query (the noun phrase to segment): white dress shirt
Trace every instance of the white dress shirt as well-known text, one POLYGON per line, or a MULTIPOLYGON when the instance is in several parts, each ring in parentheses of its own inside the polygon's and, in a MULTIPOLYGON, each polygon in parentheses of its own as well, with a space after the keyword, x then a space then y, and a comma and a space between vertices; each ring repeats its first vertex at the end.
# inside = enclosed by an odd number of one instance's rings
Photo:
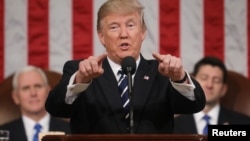
MULTIPOLYGON (((202 110, 201 112, 195 113, 194 116, 196 127, 198 134, 202 134, 203 132, 203 128, 204 128, 206 124, 205 120, 203 120, 203 117, 205 114, 202 110)), ((218 119, 220 107, 219 103, 218 105, 217 105, 206 114, 209 115, 210 117, 209 123, 212 125, 214 125, 218 124, 218 119)))
MULTIPOLYGON (((22 119, 24 123, 25 132, 27 137, 28 141, 32 141, 34 135, 36 131, 35 131, 34 127, 37 122, 26 116, 22 115, 22 119)), ((42 132, 48 132, 49 130, 50 115, 47 113, 38 123, 42 126, 41 131, 42 132)))

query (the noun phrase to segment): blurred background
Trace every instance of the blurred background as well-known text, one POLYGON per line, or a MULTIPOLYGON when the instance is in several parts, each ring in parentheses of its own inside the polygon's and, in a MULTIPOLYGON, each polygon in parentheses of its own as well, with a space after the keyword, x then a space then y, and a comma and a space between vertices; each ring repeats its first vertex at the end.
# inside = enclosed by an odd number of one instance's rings
MULTIPOLYGON (((61 73, 63 65, 67 60, 74 59, 83 59, 90 55, 99 55, 105 50, 100 43, 96 33, 96 21, 97 9, 106 0, 0 0, 0 81, 9 76, 15 71, 21 67, 30 64, 61 73)), ((159 52, 163 54, 167 53, 181 57, 185 68, 191 73, 194 63, 204 56, 211 55, 221 58, 225 63, 228 69, 235 71, 245 76, 250 80, 250 32, 250 15, 250 5, 248 0, 140 0, 145 7, 145 21, 147 25, 147 35, 142 48, 142 53, 148 60, 152 58, 152 52, 159 52)))

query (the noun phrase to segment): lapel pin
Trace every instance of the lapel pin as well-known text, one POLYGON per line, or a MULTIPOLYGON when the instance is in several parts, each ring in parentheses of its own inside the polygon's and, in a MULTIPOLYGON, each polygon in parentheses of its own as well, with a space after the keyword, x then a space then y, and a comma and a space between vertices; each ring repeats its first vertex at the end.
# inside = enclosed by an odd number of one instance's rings
POLYGON ((149 80, 149 76, 145 75, 144 78, 144 80, 149 80))

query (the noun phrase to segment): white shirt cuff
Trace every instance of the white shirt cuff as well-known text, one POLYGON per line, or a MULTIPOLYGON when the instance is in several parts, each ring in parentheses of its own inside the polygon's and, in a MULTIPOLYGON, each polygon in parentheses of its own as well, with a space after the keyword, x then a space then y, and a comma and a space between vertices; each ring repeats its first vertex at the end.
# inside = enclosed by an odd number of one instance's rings
POLYGON ((77 97, 78 97, 79 93, 80 93, 86 90, 91 83, 92 81, 89 83, 85 83, 87 84, 83 83, 73 84, 76 76, 76 73, 74 73, 71 77, 68 85, 67 86, 67 90, 66 94, 65 101, 67 104, 72 104, 77 97))
POLYGON ((186 72, 188 76, 188 82, 191 84, 181 83, 176 83, 172 81, 170 81, 173 87, 180 93, 187 98, 194 101, 195 99, 194 93, 195 85, 193 83, 192 79, 191 79, 189 74, 186 72))

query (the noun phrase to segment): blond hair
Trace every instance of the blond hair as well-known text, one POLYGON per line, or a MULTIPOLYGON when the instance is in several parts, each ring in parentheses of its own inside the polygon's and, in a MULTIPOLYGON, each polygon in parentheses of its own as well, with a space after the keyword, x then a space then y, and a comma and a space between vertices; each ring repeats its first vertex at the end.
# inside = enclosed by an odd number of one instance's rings
POLYGON ((102 20, 107 16, 110 14, 114 13, 121 14, 127 14, 135 12, 138 12, 141 17, 142 25, 145 32, 146 28, 146 25, 144 19, 144 14, 143 12, 144 8, 142 4, 137 0, 107 0, 99 9, 97 17, 97 31, 100 32, 101 32, 102 26, 102 20))

